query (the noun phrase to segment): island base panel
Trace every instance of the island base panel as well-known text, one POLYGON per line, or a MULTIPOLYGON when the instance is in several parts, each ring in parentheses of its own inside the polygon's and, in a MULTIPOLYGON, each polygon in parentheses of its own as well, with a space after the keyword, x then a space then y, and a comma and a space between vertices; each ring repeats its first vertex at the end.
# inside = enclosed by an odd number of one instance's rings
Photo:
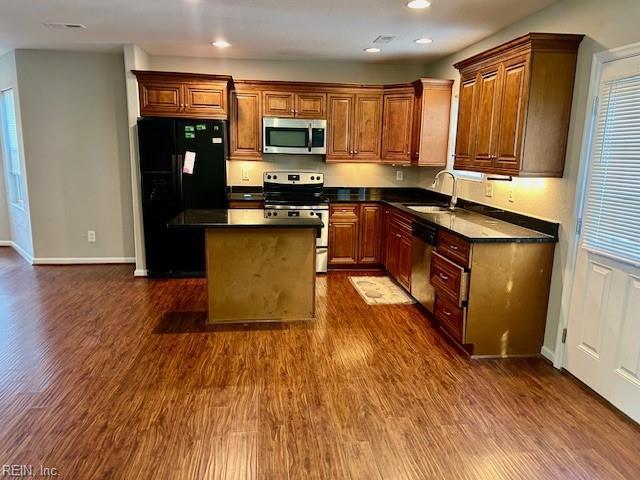
POLYGON ((255 322, 309 320, 315 318, 315 288, 316 230, 312 228, 262 228, 258 229, 244 228, 216 228, 206 230, 207 277, 208 281, 208 323, 255 322))

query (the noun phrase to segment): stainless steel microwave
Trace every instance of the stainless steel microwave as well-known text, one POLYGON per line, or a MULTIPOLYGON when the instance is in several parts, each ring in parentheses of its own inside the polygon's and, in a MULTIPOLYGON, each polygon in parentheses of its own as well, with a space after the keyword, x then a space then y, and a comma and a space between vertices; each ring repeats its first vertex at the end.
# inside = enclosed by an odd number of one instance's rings
POLYGON ((290 154, 326 154, 326 120, 281 118, 263 117, 263 153, 290 154))

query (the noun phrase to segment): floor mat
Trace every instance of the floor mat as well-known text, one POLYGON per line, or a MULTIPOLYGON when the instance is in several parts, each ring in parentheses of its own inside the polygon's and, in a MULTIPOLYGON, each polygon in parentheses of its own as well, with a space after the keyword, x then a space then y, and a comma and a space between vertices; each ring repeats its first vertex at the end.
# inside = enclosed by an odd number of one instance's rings
POLYGON ((385 276, 354 276, 348 278, 352 284, 366 303, 371 305, 406 304, 411 304, 416 302, 400 287, 389 278, 385 276))

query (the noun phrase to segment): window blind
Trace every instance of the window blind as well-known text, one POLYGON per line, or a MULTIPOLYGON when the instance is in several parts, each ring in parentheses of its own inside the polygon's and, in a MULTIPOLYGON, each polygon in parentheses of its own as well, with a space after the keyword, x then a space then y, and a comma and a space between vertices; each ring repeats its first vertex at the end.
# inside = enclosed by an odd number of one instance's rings
POLYGON ((583 240, 585 247, 614 257, 620 260, 640 265, 640 74, 603 82, 600 89, 600 107, 595 128, 590 179, 586 201, 583 240))
POLYGON ((17 175, 21 175, 20 161, 18 143, 14 95, 12 88, 2 92, 2 124, 5 147, 8 157, 8 161, 10 173, 17 175))

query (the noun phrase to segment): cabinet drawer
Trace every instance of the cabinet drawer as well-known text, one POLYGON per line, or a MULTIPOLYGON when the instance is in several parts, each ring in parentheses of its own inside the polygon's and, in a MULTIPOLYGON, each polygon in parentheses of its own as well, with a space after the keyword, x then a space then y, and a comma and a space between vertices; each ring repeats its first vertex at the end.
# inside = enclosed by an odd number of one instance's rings
POLYGON ((433 251, 431 265, 431 283, 437 291, 449 297, 452 302, 461 307, 463 301, 467 301, 468 279, 468 275, 463 268, 437 253, 433 251))
POLYGON ((441 324, 458 342, 463 343, 464 339, 464 309, 458 307, 448 301, 440 295, 436 294, 434 309, 434 315, 441 324))
POLYGON ((461 266, 467 268, 469 265, 470 252, 471 248, 470 243, 458 236, 442 230, 438 230, 437 249, 438 253, 461 266))
POLYGON ((358 217, 359 208, 359 204, 335 204, 330 206, 330 213, 331 217, 358 217))

